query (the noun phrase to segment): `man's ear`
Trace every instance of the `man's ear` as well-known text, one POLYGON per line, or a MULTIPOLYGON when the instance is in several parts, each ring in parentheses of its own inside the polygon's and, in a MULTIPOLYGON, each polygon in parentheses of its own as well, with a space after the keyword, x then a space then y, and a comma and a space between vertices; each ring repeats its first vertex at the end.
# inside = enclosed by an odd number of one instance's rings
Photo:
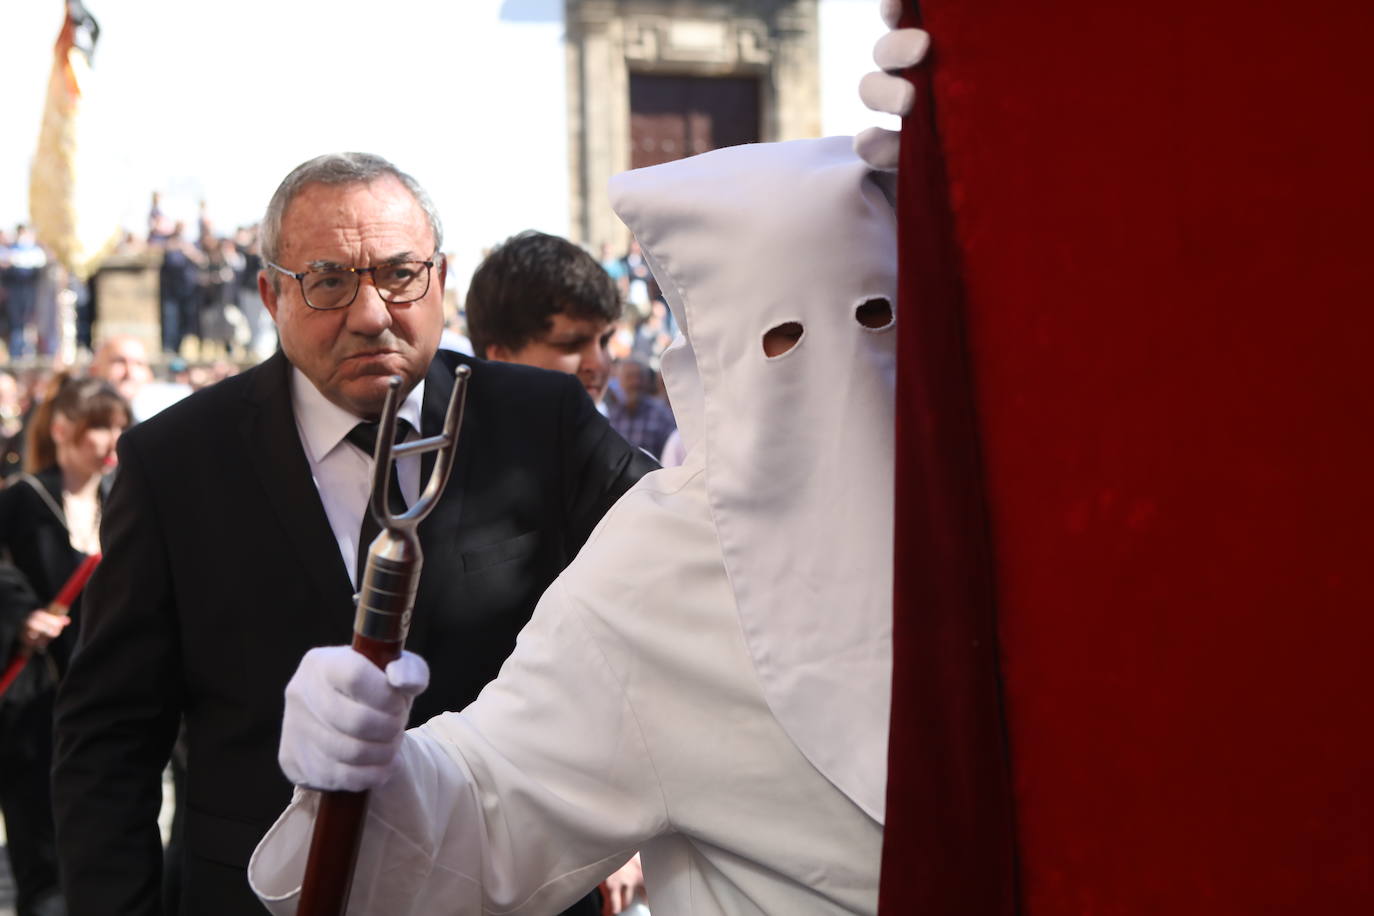
POLYGON ((257 279, 260 297, 264 305, 275 322, 277 317, 278 295, 268 277, 268 273, 265 269, 259 271, 257 279))
POLYGON ((438 268, 441 299, 446 286, 447 264, 446 254, 440 253, 437 258, 437 262, 436 267, 438 268))

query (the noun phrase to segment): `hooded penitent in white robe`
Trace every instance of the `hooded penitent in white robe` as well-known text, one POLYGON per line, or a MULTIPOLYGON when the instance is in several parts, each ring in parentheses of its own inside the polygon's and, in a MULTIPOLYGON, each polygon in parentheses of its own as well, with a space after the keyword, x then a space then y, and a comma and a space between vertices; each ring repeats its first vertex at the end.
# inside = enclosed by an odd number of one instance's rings
MULTIPOLYGON (((731 148, 619 176, 612 184, 613 205, 643 246, 684 334, 664 357, 664 375, 688 450, 685 465, 649 474, 609 511, 576 559, 546 593, 498 678, 462 713, 445 714, 406 734, 398 774, 373 792, 349 912, 357 914, 555 913, 640 850, 654 915, 868 913, 876 910, 884 796, 890 663, 892 430, 896 220, 879 178, 852 154, 847 137, 731 148), (801 324, 801 338, 782 356, 765 357, 761 340, 770 327, 801 324)), ((275 913, 293 913, 318 796, 302 790, 255 852, 249 869, 254 888, 275 913)))

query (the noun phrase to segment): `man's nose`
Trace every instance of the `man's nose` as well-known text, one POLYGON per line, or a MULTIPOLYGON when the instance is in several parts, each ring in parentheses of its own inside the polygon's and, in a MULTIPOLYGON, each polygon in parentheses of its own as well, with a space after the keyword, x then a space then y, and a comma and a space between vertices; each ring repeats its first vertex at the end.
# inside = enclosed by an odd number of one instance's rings
POLYGON ((388 303, 382 299, 370 275, 360 277, 360 287, 354 300, 347 308, 347 324, 350 330, 369 336, 391 327, 392 319, 388 303))

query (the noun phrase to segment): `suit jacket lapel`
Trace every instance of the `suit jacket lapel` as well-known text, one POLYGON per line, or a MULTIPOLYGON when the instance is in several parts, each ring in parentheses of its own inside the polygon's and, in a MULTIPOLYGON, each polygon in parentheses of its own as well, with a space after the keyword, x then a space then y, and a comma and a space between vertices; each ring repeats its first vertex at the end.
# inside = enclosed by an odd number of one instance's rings
MULTIPOLYGON (((438 503, 419 528, 422 549, 427 561, 432 557, 437 567, 423 571, 408 644, 416 652, 422 648, 434 615, 442 611, 429 605, 426 597, 435 591, 429 583, 436 577, 457 577, 461 572, 450 567, 447 557, 451 551, 443 548, 457 539, 464 493, 471 463, 473 435, 472 414, 468 413, 459 432, 459 443, 449 481, 438 503)), ((440 350, 427 373, 421 413, 422 436, 431 436, 440 434, 454 384, 453 372, 460 360, 453 354, 440 350)), ((422 485, 429 477, 438 453, 428 453, 422 456, 422 485)))
MULTIPOLYGON (((432 363, 426 377, 425 390, 421 411, 422 436, 438 435, 442 430, 454 384, 454 372, 460 363, 458 355, 441 349, 432 363)), ((422 483, 427 480, 438 454, 430 451, 422 456, 422 483)), ((459 476, 462 465, 467 462, 470 451, 460 448, 455 458, 455 464, 450 480, 459 476)), ((464 428, 460 428, 459 435, 460 445, 463 439, 464 428)))
MULTIPOLYGON (((280 351, 259 367, 246 395, 250 404, 240 428, 245 449, 269 499, 263 513, 286 533, 285 543, 299 558, 302 571, 314 585, 321 598, 318 608, 302 610, 316 613, 334 632, 340 619, 351 622, 352 587, 301 443, 290 400, 290 364, 280 351)), ((271 549, 273 538, 263 537, 264 549, 271 549)))

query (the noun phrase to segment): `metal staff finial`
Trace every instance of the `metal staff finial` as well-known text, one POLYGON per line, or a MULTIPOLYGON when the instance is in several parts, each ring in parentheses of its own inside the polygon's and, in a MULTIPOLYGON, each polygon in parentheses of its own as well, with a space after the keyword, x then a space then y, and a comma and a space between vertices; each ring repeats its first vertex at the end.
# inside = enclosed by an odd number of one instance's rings
POLYGON ((355 635, 383 642, 403 642, 407 633, 423 557, 416 529, 437 503, 451 471, 465 404, 466 386, 472 370, 464 365, 458 367, 442 433, 410 443, 394 445, 401 379, 392 376, 379 425, 375 451, 370 510, 382 529, 368 549, 365 569, 360 581, 355 635), (434 466, 418 500, 401 514, 391 512, 387 496, 393 464, 399 458, 438 450, 434 466))

